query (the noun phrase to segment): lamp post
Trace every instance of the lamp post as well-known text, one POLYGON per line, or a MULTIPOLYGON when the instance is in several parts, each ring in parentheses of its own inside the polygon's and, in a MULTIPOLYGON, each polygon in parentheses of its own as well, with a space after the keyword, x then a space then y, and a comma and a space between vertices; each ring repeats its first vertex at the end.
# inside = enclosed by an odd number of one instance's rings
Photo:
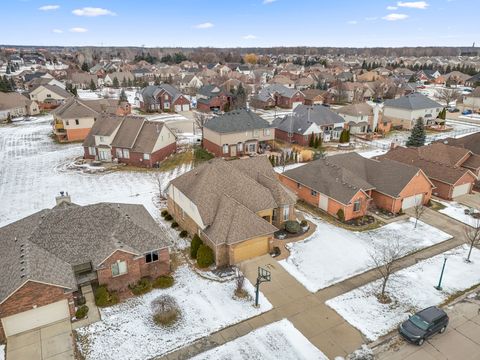
POLYGON ((438 285, 434 287, 441 292, 442 288, 441 284, 444 272, 447 259, 448 258, 447 255, 444 255, 444 260, 440 276, 438 284, 438 285))

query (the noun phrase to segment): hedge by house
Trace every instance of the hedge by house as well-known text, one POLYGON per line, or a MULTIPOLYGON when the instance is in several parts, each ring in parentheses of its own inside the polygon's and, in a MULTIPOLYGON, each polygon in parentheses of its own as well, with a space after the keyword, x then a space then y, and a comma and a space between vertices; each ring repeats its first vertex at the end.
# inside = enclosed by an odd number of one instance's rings
POLYGON ((198 249, 197 256, 197 263, 200 268, 205 268, 213 264, 214 262, 214 257, 213 250, 207 246, 202 244, 198 249))
POLYGON ((345 215, 343 209, 339 209, 337 212, 337 216, 340 221, 344 222, 345 220, 345 215))
POLYGON ((136 284, 130 285, 128 286, 134 295, 140 295, 144 294, 148 292, 152 289, 152 285, 150 280, 147 278, 141 278, 136 284))
POLYGON ((191 242, 190 250, 190 254, 191 258, 196 259, 197 257, 197 253, 200 246, 204 244, 203 243, 199 236, 196 234, 195 234, 191 242))
POLYGON ((289 220, 285 222, 285 230, 290 233, 292 234, 296 234, 300 232, 301 228, 299 223, 297 221, 291 220, 289 220))
POLYGON ((159 277, 153 281, 152 286, 155 288, 166 288, 171 287, 174 283, 174 279, 172 276, 168 275, 164 275, 159 277))
POLYGON ((119 300, 117 294, 112 292, 109 292, 107 288, 104 286, 100 286, 96 289, 95 294, 95 304, 100 307, 105 307, 117 304, 119 300))
POLYGON ((88 313, 89 309, 88 306, 84 305, 82 305, 77 309, 75 313, 75 317, 78 319, 82 319, 85 318, 88 313))

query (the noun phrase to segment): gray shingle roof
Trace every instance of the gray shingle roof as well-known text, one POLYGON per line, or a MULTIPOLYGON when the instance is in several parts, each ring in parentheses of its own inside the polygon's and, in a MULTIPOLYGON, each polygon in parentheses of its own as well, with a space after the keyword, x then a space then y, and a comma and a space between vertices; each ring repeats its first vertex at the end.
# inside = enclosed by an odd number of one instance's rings
POLYGON ((385 101, 384 106, 387 107, 399 108, 411 110, 415 110, 435 108, 441 108, 442 105, 430 99, 426 96, 422 94, 418 93, 413 93, 408 95, 401 97, 397 99, 390 99, 385 101))
POLYGON ((301 92, 299 90, 286 87, 280 84, 271 84, 261 89, 257 96, 256 96, 259 100, 263 101, 267 101, 268 99, 273 97, 274 94, 279 94, 282 96, 290 98, 292 97, 299 92, 301 92))
POLYGON ((237 110, 234 110, 219 116, 213 117, 203 126, 217 133, 233 133, 257 129, 269 128, 270 124, 265 120, 255 113, 246 109, 241 109, 237 110))

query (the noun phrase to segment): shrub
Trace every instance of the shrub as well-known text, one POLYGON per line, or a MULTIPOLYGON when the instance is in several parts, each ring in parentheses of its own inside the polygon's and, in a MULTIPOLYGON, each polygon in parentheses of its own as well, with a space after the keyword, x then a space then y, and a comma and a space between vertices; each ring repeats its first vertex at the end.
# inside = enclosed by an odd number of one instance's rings
POLYGON ((300 225, 297 221, 289 220, 285 222, 285 229, 288 233, 295 234, 299 233, 301 229, 300 226, 300 225))
POLYGON ((171 226, 172 228, 176 228, 180 225, 178 223, 174 221, 175 222, 172 222, 171 226))
POLYGON ((338 218, 341 222, 344 222, 345 220, 345 215, 343 209, 339 209, 337 212, 337 214, 336 214, 338 218))
POLYGON ((154 280, 152 284, 153 287, 156 288, 167 288, 171 287, 174 283, 174 279, 172 276, 166 275, 165 276, 161 276, 154 280))
POLYGON ((104 286, 100 286, 96 289, 95 294, 95 304, 100 307, 105 307, 110 306, 115 304, 119 302, 118 296, 114 293, 109 292, 107 288, 104 286))
POLYGON ((173 220, 173 219, 172 215, 168 214, 166 214, 164 218, 165 220, 169 221, 173 220))
POLYGON ((181 238, 184 238, 188 236, 188 231, 184 230, 182 230, 179 235, 181 238))
POLYGON ((163 210, 162 212, 161 210, 161 216, 164 217, 167 215, 169 215, 168 211, 167 210, 163 210))
POLYGON ((79 295, 76 299, 76 305, 79 306, 84 305, 86 302, 86 300, 84 296, 83 295, 79 295))
POLYGON ((302 227, 304 227, 308 226, 308 222, 306 220, 302 220, 300 223, 301 228, 302 227))
POLYGON ((235 278, 235 282, 236 286, 234 293, 236 297, 241 298, 247 298, 249 295, 247 291, 245 290, 244 286, 245 280, 245 276, 241 273, 239 272, 235 278))
POLYGON ((195 234, 191 242, 190 250, 190 254, 191 258, 196 259, 197 257, 197 253, 200 246, 204 244, 203 243, 199 236, 196 234, 195 234))
POLYGON ((198 249, 197 254, 197 263, 200 268, 205 268, 213 264, 214 262, 214 257, 213 250, 207 246, 202 244, 198 249))
POLYGON ((137 283, 132 285, 133 284, 128 285, 129 289, 131 290, 134 295, 140 295, 144 294, 148 292, 152 289, 152 285, 150 280, 149 279, 144 277, 140 279, 137 283))
POLYGON ((78 319, 82 319, 85 318, 88 313, 89 309, 88 306, 84 305, 82 305, 77 309, 75 313, 75 317, 78 319))
POLYGON ((162 295, 152 301, 153 319, 156 325, 163 326, 171 326, 176 322, 180 315, 180 310, 177 303, 173 297, 169 295, 162 295))

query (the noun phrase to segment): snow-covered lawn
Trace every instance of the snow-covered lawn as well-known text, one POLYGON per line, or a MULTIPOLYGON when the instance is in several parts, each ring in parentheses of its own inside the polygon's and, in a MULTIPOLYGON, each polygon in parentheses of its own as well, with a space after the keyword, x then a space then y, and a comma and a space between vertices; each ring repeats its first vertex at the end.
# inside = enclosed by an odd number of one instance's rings
POLYGON ((394 222, 377 229, 361 232, 353 232, 328 223, 320 219, 306 215, 305 217, 317 225, 316 232, 303 241, 287 245, 291 253, 287 259, 279 262, 284 268, 310 291, 315 292, 321 289, 366 271, 373 267, 371 256, 378 244, 398 239, 407 252, 412 252, 435 244, 450 239, 451 235, 444 232, 420 221, 415 230, 413 218, 394 222))
MULTIPOLYGON (((90 99, 109 98, 118 99, 122 89, 116 89, 108 87, 106 87, 94 91, 90 90, 85 90, 79 89, 77 90, 78 96, 82 99, 90 99)), ((125 93, 129 102, 132 106, 136 106, 136 102, 135 100, 137 89, 132 88, 130 89, 125 89, 125 93)))
POLYGON ((472 263, 464 262, 468 252, 468 247, 464 245, 449 251, 442 283, 443 290, 439 291, 434 288, 438 283, 444 259, 443 253, 397 272, 395 277, 387 283, 387 291, 392 300, 391 304, 380 304, 375 295, 379 289, 381 281, 376 281, 327 301, 328 305, 340 314, 343 318, 362 332, 368 339, 372 341, 394 329, 402 322, 415 312, 427 307, 441 304, 451 295, 469 288, 480 283, 480 250, 474 248, 472 254, 472 263))
POLYGON ((306 164, 307 163, 293 163, 295 164, 290 164, 283 166, 278 166, 274 167, 274 171, 278 173, 283 173, 283 172, 297 168, 306 164))
MULTIPOLYGON (((480 219, 476 219, 469 215, 465 214, 465 210, 470 209, 468 210, 472 209, 456 202, 452 201, 448 202, 445 201, 435 200, 446 207, 443 209, 439 210, 439 212, 444 214, 465 224, 469 225, 473 227, 480 225, 480 219)), ((474 209, 476 213, 479 210, 474 209)))
POLYGON ((299 360, 303 359, 308 360, 329 360, 326 356, 305 338, 301 332, 296 329, 290 321, 283 319, 283 320, 270 324, 253 331, 248 334, 208 351, 193 357, 192 360, 245 360, 249 359, 274 360, 280 359, 285 360, 299 360))
MULTIPOLYGON (((81 144, 57 144, 50 137, 52 116, 43 116, 30 121, 18 121, 11 125, 0 127, 0 227, 45 208, 52 208, 55 204, 55 196, 61 191, 68 191, 72 198, 73 202, 83 205, 99 202, 117 202, 143 204, 154 218, 158 218, 158 211, 154 204, 155 197, 158 191, 151 173, 147 172, 121 171, 105 173, 87 174, 80 171, 68 170, 67 166, 76 158, 83 155, 83 149, 81 144)), ((191 168, 185 165, 170 172, 160 173, 165 187, 168 181, 191 168)))
MULTIPOLYGON (((79 346, 86 359, 146 359, 167 353, 228 326, 270 310, 272 306, 261 293, 259 309, 253 306, 253 300, 236 300, 232 298, 235 287, 235 280, 221 283, 205 279, 197 275, 185 265, 175 271, 175 285, 168 289, 158 289, 142 296, 130 299, 118 305, 101 310, 102 321, 77 330, 79 334, 79 346), (161 294, 167 294, 175 298, 181 310, 181 317, 178 323, 169 328, 163 328, 156 325, 152 319, 151 302, 161 294)), ((244 288, 254 297, 254 287, 246 280, 244 288)))
POLYGON ((365 158, 371 158, 385 154, 388 150, 382 149, 374 149, 376 150, 360 151, 358 153, 365 158))
POLYGON ((4 360, 5 358, 5 345, 0 345, 0 360, 4 360))

